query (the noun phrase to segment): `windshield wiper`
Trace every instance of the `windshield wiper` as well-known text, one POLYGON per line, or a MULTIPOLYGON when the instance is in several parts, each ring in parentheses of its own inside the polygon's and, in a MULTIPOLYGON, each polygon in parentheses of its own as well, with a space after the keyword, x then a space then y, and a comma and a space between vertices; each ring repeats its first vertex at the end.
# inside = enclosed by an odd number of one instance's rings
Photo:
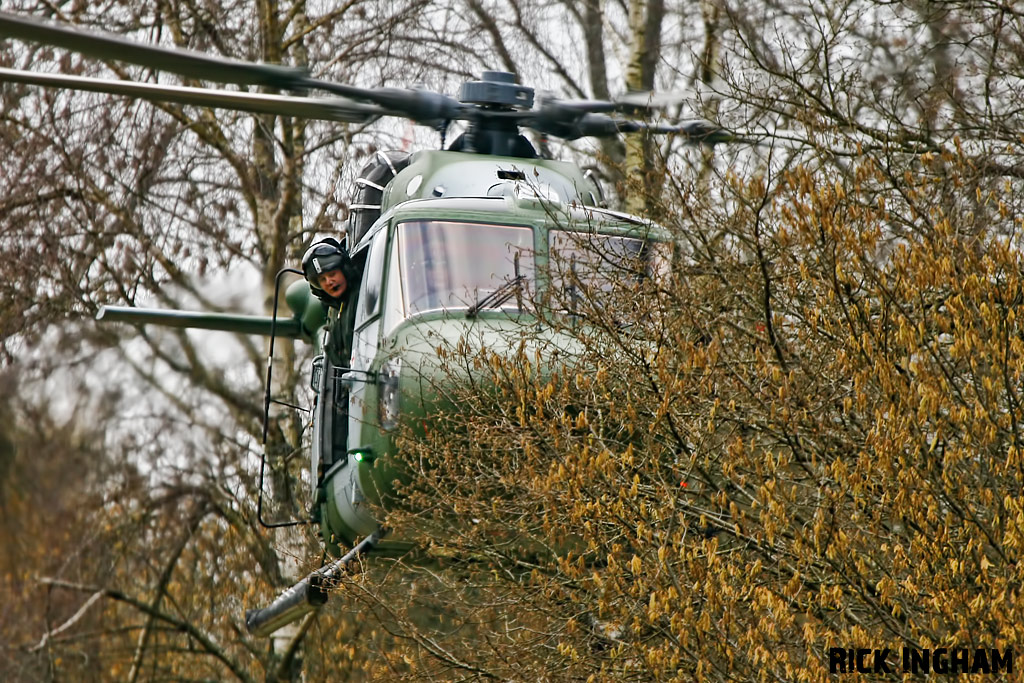
POLYGON ((517 251, 514 256, 514 271, 515 277, 488 294, 468 308, 466 312, 466 318, 473 318, 484 308, 498 308, 513 296, 517 297, 517 309, 522 313, 522 286, 527 278, 520 274, 519 255, 517 251))

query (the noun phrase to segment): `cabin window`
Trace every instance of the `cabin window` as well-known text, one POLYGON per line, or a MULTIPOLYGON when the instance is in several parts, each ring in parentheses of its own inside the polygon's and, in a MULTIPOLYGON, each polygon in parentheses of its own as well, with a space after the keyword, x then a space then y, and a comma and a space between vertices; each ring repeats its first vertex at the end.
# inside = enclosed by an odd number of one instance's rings
MULTIPOLYGON (((518 273, 526 278, 523 296, 533 287, 534 267, 533 230, 527 227, 444 221, 406 221, 398 226, 399 249, 403 283, 404 305, 406 314, 450 308, 467 308, 497 289, 513 281, 518 273)), ((499 306, 504 309, 517 310, 517 297, 513 296, 499 306)))
POLYGON ((647 277, 663 277, 669 273, 670 245, 641 238, 559 230, 549 232, 550 273, 553 297, 564 298, 571 309, 571 299, 582 296, 590 298, 602 293, 606 294, 623 287, 631 287, 647 277))
POLYGON ((358 300, 355 324, 357 328, 376 314, 379 308, 385 252, 387 229, 380 229, 369 246, 369 253, 358 300))

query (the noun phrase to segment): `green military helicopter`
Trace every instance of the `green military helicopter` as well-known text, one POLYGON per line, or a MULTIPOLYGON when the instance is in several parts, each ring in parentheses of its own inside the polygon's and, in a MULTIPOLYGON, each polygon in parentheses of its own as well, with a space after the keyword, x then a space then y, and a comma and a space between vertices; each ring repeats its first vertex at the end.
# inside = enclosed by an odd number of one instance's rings
MULTIPOLYGON (((327 586, 349 563, 364 553, 407 550, 400 533, 386 534, 372 510, 395 493, 394 482, 404 476, 395 443, 401 427, 414 431, 447 407, 438 387, 437 348, 460 343, 470 350, 515 348, 525 321, 534 318, 527 299, 572 287, 567 274, 549 266, 556 260, 573 264, 585 262, 595 242, 600 253, 645 260, 651 273, 666 266, 669 253, 667 232, 637 217, 608 210, 595 177, 568 163, 540 157, 521 129, 570 140, 640 131, 676 134, 696 143, 711 144, 736 140, 736 136, 705 121, 658 125, 621 117, 643 107, 643 99, 628 98, 621 101, 536 99, 532 88, 518 84, 511 73, 489 71, 462 86, 458 99, 420 89, 391 88, 367 89, 315 79, 300 69, 235 61, 194 52, 151 46, 0 12, 0 35, 62 47, 101 59, 117 60, 213 82, 266 86, 293 92, 322 91, 330 97, 255 94, 95 79, 0 68, 0 81, 93 91, 161 101, 345 122, 367 122, 382 116, 403 117, 441 132, 442 148, 412 153, 380 153, 361 173, 347 231, 348 251, 361 278, 344 316, 320 303, 304 280, 295 281, 284 294, 291 316, 247 316, 105 306, 96 317, 102 321, 210 329, 271 336, 305 340, 315 347, 310 383, 316 392, 309 471, 314 490, 311 520, 321 525, 324 547, 340 558, 301 580, 266 608, 247 613, 247 626, 253 634, 267 635, 327 601, 327 586), (445 148, 444 132, 453 121, 465 124, 465 132, 445 148)), ((550 332, 548 344, 569 343, 550 332)), ((265 414, 271 404, 269 367, 265 414)))

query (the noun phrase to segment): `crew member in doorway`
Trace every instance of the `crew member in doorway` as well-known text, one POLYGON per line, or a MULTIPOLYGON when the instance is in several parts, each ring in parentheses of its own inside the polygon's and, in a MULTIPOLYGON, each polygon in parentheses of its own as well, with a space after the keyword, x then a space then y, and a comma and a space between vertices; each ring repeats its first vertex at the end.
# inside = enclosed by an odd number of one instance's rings
MULTIPOLYGON (((359 281, 359 271, 340 242, 332 238, 326 238, 311 245, 302 258, 302 270, 312 293, 321 300, 327 309, 329 334, 324 345, 328 363, 326 369, 329 378, 336 379, 351 366, 352 343, 354 335, 355 312, 359 281)), ((320 464, 321 468, 329 467, 334 461, 334 453, 346 453, 348 428, 348 390, 342 382, 330 382, 323 395, 328 398, 322 408, 330 418, 330 429, 324 431, 329 441, 321 446, 325 457, 320 464)), ((318 471, 318 479, 324 471, 318 471)))
POLYGON ((331 339, 327 349, 334 366, 345 367, 349 365, 353 335, 356 294, 359 281, 357 269, 342 245, 335 238, 325 238, 311 245, 302 257, 302 270, 313 294, 328 307, 328 317, 331 330, 331 339))
POLYGON ((348 255, 340 243, 333 238, 326 238, 311 245, 302 258, 302 269, 313 294, 330 307, 341 309, 344 303, 343 295, 350 289, 350 280, 354 279, 354 267, 348 255))

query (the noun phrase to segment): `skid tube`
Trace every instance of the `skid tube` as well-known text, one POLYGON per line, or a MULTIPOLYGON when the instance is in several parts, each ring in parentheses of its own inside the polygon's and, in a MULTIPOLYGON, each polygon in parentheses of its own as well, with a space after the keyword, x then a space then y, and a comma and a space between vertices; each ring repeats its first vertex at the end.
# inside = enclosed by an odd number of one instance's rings
POLYGON ((387 533, 383 528, 379 528, 339 559, 313 572, 286 590, 267 607, 246 611, 246 628, 250 634, 259 637, 268 636, 280 628, 296 621, 305 615, 319 608, 327 602, 330 586, 347 568, 350 564, 374 548, 387 533))

